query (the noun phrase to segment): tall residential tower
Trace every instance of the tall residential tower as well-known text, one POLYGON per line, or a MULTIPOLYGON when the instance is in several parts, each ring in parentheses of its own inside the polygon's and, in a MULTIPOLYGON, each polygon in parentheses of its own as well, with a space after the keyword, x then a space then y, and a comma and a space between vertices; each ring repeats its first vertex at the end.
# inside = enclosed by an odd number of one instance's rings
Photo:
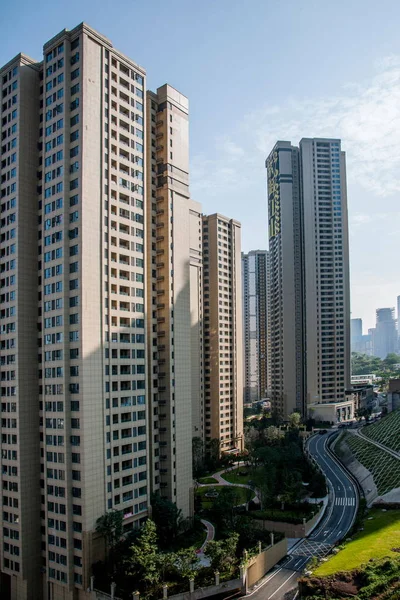
POLYGON ((341 418, 346 389, 350 383, 350 322, 347 199, 345 158, 338 139, 302 139, 297 149, 288 142, 278 142, 267 159, 271 265, 271 303, 272 377, 273 403, 285 416, 296 409, 307 415, 320 405, 330 404, 328 408, 336 417, 341 418))
POLYGON ((96 532, 96 520, 111 508, 122 512, 125 531, 138 526, 147 518, 151 492, 158 492, 176 503, 186 517, 192 515, 192 436, 204 434, 202 316, 202 218, 199 205, 190 200, 188 184, 188 99, 167 84, 146 96, 144 70, 114 48, 109 40, 83 23, 71 31, 64 30, 45 44, 42 63, 20 54, 0 69, 1 98, 1 256, 0 324, 2 516, 0 598, 16 600, 74 600, 85 598, 90 583, 91 565, 104 554, 103 540, 96 532))
POLYGON ((270 341, 269 332, 270 311, 269 306, 269 251, 255 250, 246 254, 242 252, 242 301, 243 311, 244 375, 244 395, 243 399, 245 403, 255 402, 267 397, 271 387, 270 374, 270 367, 271 355, 269 345, 270 341))
POLYGON ((240 223, 219 214, 203 217, 204 290, 204 351, 205 395, 205 443, 217 438, 220 442, 220 450, 224 451, 243 448, 243 391, 242 368, 242 326, 241 283, 241 260, 240 223))

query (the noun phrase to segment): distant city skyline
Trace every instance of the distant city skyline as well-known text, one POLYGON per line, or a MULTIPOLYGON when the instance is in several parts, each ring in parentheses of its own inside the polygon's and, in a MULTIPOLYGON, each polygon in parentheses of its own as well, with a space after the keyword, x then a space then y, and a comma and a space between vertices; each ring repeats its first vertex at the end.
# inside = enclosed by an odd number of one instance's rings
POLYGON ((394 309, 394 315, 396 320, 398 319, 400 308, 400 296, 396 296, 394 299, 395 301, 384 304, 377 306, 373 312, 372 319, 372 323, 370 326, 370 320, 367 321, 368 325, 367 325, 365 320, 362 317, 351 312, 351 317, 352 321, 361 320, 362 328, 361 335, 366 335, 369 329, 376 327, 376 311, 384 309, 394 309))

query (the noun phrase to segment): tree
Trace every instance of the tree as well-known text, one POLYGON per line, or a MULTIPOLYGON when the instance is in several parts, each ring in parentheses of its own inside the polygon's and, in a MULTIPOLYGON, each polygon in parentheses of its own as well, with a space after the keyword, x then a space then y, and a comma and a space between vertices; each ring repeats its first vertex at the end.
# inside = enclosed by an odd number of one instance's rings
POLYGON ((152 519, 156 525, 156 529, 161 548, 167 548, 173 540, 178 536, 183 519, 182 516, 182 512, 174 503, 167 499, 161 498, 160 494, 152 494, 151 497, 152 515, 152 519))
POLYGON ((198 567, 200 560, 196 554, 193 548, 185 548, 187 549, 182 549, 175 553, 174 565, 179 574, 185 579, 189 579, 193 578, 198 567))
POLYGON ((279 428, 273 425, 268 427, 265 431, 265 438, 268 443, 273 444, 279 444, 280 440, 282 439, 284 435, 280 430, 279 428))
POLYGON ((205 470, 204 455, 204 445, 202 439, 199 437, 193 437, 192 440, 192 457, 193 475, 196 479, 202 476, 205 470))
POLYGON ((220 458, 220 441, 218 438, 214 438, 209 441, 207 449, 207 465, 211 471, 212 470, 217 469, 219 464, 220 458))
POLYGON ((382 362, 383 362, 384 367, 390 370, 393 370, 395 365, 400 363, 400 355, 399 355, 395 353, 389 353, 386 357, 382 362))
POLYGON ((351 356, 351 371, 353 375, 362 375, 371 373, 375 374, 382 370, 383 365, 382 360, 378 357, 370 356, 357 352, 353 352, 351 356))
POLYGON ((233 486, 226 486, 219 488, 219 496, 214 500, 212 508, 209 510, 212 514, 212 521, 223 530, 228 531, 234 530, 236 522, 238 518, 238 514, 235 507, 239 504, 239 499, 237 489, 233 486))
POLYGON ((129 572, 134 578, 139 588, 142 587, 142 591, 147 591, 160 581, 161 575, 159 567, 159 559, 157 541, 156 524, 149 518, 142 527, 138 536, 131 548, 130 565, 129 572))
POLYGON ((289 423, 291 428, 294 429, 298 429, 300 425, 301 421, 301 414, 297 412, 293 412, 293 413, 289 415, 289 423))
POLYGON ((235 532, 224 540, 216 541, 211 541, 207 543, 204 553, 210 559, 213 570, 217 570, 222 573, 229 575, 233 573, 238 562, 236 555, 236 551, 239 539, 239 534, 235 532))
POLYGON ((302 490, 301 487, 301 477, 298 471, 285 471, 283 474, 283 481, 284 481, 282 494, 280 494, 281 506, 281 510, 284 510, 285 506, 285 503, 290 503, 298 501, 301 495, 302 490))
POLYGON ((121 511, 117 511, 113 509, 107 512, 96 520, 96 531, 101 535, 102 535, 105 541, 106 557, 106 561, 110 563, 111 573, 114 569, 114 550, 119 541, 121 540, 123 532, 123 515, 121 511))

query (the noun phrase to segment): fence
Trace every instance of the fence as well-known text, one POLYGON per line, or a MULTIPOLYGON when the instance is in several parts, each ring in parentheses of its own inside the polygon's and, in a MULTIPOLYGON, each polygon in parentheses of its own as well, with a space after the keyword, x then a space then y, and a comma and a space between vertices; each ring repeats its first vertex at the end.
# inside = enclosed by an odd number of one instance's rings
MULTIPOLYGON (((195 580, 189 580, 187 591, 169 597, 167 584, 163 586, 163 600, 198 600, 226 592, 239 592, 244 594, 278 562, 287 554, 287 542, 286 538, 274 544, 273 533, 271 539, 272 544, 262 551, 260 542, 259 551, 257 555, 246 560, 244 564, 240 566, 240 573, 239 578, 220 583, 219 572, 215 573, 215 584, 202 588, 195 588, 195 580)), ((115 595, 115 584, 112 584, 110 594, 94 589, 94 582, 92 579, 91 584, 91 600, 121 600, 115 595)), ((133 600, 140 600, 138 592, 132 592, 133 600)))

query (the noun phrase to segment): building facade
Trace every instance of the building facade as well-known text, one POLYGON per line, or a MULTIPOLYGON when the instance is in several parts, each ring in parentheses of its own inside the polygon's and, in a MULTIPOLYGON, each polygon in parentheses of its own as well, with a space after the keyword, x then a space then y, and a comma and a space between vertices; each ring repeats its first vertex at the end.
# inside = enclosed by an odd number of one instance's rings
POLYGON ((243 364, 244 392, 243 399, 244 403, 250 403, 265 399, 270 391, 270 350, 268 346, 270 342, 269 331, 269 255, 268 251, 256 250, 246 254, 242 253, 242 296, 243 318, 243 364))
POLYGON ((212 439, 219 439, 221 452, 243 448, 243 396, 242 331, 241 261, 240 223, 218 214, 203 217, 204 340, 205 422, 205 440, 207 445, 212 439))
POLYGON ((272 400, 276 409, 286 416, 295 409, 307 416, 319 404, 343 402, 350 383, 350 319, 347 202, 345 155, 340 149, 340 141, 328 139, 303 139, 297 149, 288 142, 277 142, 267 161, 268 179, 269 229, 271 260, 271 321, 272 365, 272 400))
POLYGON ((161 495, 176 503, 186 517, 193 513, 192 437, 204 437, 202 342, 202 218, 200 205, 189 199, 189 144, 188 99, 170 86, 166 85, 154 92, 147 92, 147 187, 149 194, 147 217, 147 260, 150 265, 147 272, 148 356, 148 381, 153 413, 150 426, 153 463, 154 489, 159 489, 161 495))
POLYGON ((65 29, 45 44, 40 63, 20 54, 0 69, 2 100, 0 118, 1 152, 0 175, 1 216, 0 291, 0 339, 2 500, 0 562, 0 597, 5 600, 82 600, 88 597, 92 564, 104 556, 104 540, 96 531, 97 520, 109 510, 122 511, 124 532, 140 527, 149 514, 151 493, 157 493, 175 503, 186 518, 193 514, 192 438, 219 439, 221 451, 241 447, 243 437, 242 340, 240 260, 240 223, 218 215, 203 218, 200 205, 189 197, 188 99, 168 84, 146 93, 146 71, 115 49, 110 41, 84 23, 69 31, 65 29), (203 277, 203 243, 207 250, 203 277))
POLYGON ((270 328, 271 350, 271 401, 273 410, 284 416, 296 411, 304 413, 304 367, 302 359, 304 350, 303 323, 303 273, 302 254, 299 149, 287 142, 278 142, 266 161, 268 180, 268 212, 270 275, 270 328))
POLYGON ((86 598, 92 564, 104 555, 104 541, 96 532, 96 522, 107 510, 122 511, 125 531, 140 526, 147 517, 151 492, 157 492, 175 502, 186 517, 192 515, 192 438, 196 431, 204 437, 202 285, 202 218, 199 205, 190 200, 188 184, 188 100, 168 84, 146 95, 145 71, 115 49, 109 40, 83 23, 71 31, 64 30, 45 44, 41 63, 20 54, 0 69, 2 99, 0 120, 1 146, 1 293, 0 298, 1 438, 2 486, 0 598, 49 600, 86 598))

